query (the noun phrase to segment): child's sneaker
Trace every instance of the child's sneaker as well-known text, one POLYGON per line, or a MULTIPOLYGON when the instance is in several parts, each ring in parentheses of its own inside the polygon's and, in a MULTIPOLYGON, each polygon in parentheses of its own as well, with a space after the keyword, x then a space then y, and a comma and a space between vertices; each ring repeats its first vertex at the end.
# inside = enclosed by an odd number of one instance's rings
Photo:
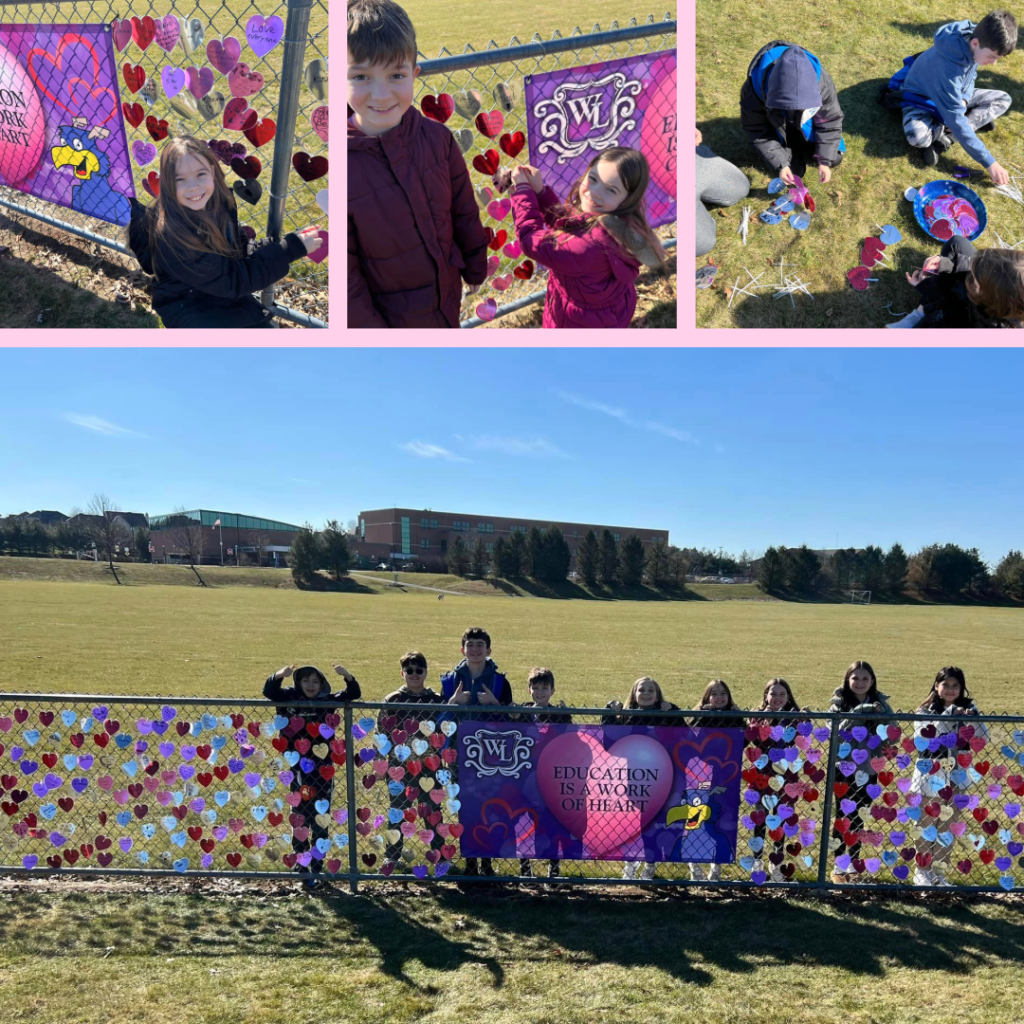
POLYGON ((641 880, 650 881, 655 879, 656 865, 653 863, 645 863, 639 877, 641 880))
POLYGON ((548 877, 551 879, 555 879, 560 878, 560 862, 557 860, 551 860, 549 864, 548 873, 548 877))
POLYGON ((318 891, 323 886, 323 882, 319 878, 314 875, 312 875, 305 878, 302 883, 304 890, 308 892, 318 891))
POLYGON ((689 866, 690 881, 699 881, 704 879, 703 867, 699 864, 691 862, 689 866))
POLYGON ((901 319, 886 325, 886 328, 895 329, 914 328, 920 320, 924 317, 925 313, 923 306, 919 306, 914 310, 907 314, 901 319))
POLYGON ((708 871, 706 877, 708 881, 717 882, 721 880, 721 864, 717 863, 713 863, 708 866, 708 871))
POLYGON ((530 878, 533 876, 531 863, 528 859, 520 860, 520 877, 525 878, 530 878))
POLYGON ((923 158, 926 166, 934 166, 938 163, 940 156, 944 154, 952 145, 954 141, 952 134, 947 129, 943 129, 939 136, 935 139, 931 145, 923 150, 923 158))
POLYGON ((622 877, 625 880, 635 880, 637 876, 638 865, 637 862, 633 862, 627 861, 624 866, 622 877))

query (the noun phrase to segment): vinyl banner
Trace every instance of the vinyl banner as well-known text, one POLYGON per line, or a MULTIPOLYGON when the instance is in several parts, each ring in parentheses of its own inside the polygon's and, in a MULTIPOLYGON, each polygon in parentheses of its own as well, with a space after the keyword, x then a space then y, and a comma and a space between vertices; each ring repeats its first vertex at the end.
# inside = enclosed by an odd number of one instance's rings
POLYGON ((530 159, 563 202, 594 156, 615 145, 638 149, 648 158, 651 179, 646 195, 647 221, 655 227, 676 221, 677 120, 676 51, 663 51, 634 56, 602 63, 525 76, 525 91, 530 159))
POLYGON ((472 720, 460 725, 459 762, 461 849, 464 856, 612 860, 730 862, 735 858, 743 732, 738 729, 582 725, 524 722, 491 722, 472 720))
POLYGON ((121 110, 113 41, 109 25, 0 25, 0 183, 92 217, 120 225, 128 224, 130 212, 129 198, 135 195, 121 110))

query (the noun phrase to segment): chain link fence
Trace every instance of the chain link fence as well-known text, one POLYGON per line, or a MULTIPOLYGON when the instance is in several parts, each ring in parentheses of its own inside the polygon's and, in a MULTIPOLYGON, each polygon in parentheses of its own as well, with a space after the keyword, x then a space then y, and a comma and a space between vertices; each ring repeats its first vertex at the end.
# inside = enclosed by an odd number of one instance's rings
MULTIPOLYGON (((514 35, 508 47, 500 48, 493 41, 479 54, 468 43, 462 54, 453 55, 444 47, 438 60, 419 60, 421 70, 416 82, 415 105, 421 109, 424 98, 446 93, 455 99, 454 112, 447 122, 465 156, 484 224, 496 234, 489 256, 491 273, 479 292, 466 299, 460 317, 460 327, 473 328, 485 322, 474 314, 475 305, 493 298, 498 305, 496 318, 544 299, 548 271, 541 266, 525 267, 512 238, 511 214, 495 218, 494 199, 491 176, 473 168, 474 157, 484 158, 488 150, 497 151, 498 138, 488 138, 478 131, 474 120, 480 109, 501 111, 503 119, 501 134, 523 133, 523 145, 514 158, 516 162, 531 163, 526 129, 525 82, 532 75, 676 48, 676 22, 671 12, 666 12, 661 22, 655 22, 652 14, 643 25, 632 18, 624 29, 614 20, 610 30, 602 31, 597 23, 587 35, 577 25, 566 39, 557 29, 550 40, 542 40, 538 32, 525 45, 514 35), (498 239, 502 229, 508 234, 507 244, 498 239), (472 94, 475 90, 483 104, 482 109, 472 94)), ((667 248, 675 245, 675 223, 656 231, 667 248)), ((567 197, 566 181, 553 183, 563 202, 567 197)), ((506 167, 511 160, 505 151, 499 155, 506 167)))
MULTIPOLYGON (((483 823, 514 835, 515 855, 468 863, 461 849, 469 840, 460 813, 472 795, 459 786, 472 752, 459 742, 461 724, 487 716, 483 708, 368 702, 339 707, 308 702, 290 707, 288 715, 266 700, 0 694, 0 871, 289 877, 307 871, 352 884, 378 880, 611 884, 812 887, 855 885, 876 889, 952 887, 964 891, 1010 891, 1024 883, 1024 717, 904 715, 853 716, 804 712, 759 713, 755 721, 722 720, 725 729, 742 726, 743 752, 734 845, 692 852, 693 863, 668 859, 668 845, 655 840, 665 856, 639 853, 630 861, 580 858, 578 841, 566 833, 554 848, 540 843, 526 808, 508 806, 483 823)), ((592 727, 575 731, 601 740, 619 736, 607 709, 553 709, 545 728, 592 727)), ((654 713, 658 729, 689 718, 689 736, 705 743, 724 732, 713 725, 714 714, 654 713)), ((513 707, 494 712, 494 723, 536 723, 532 711, 513 707)), ((693 813, 666 815, 666 828, 682 832, 693 813)), ((651 713, 633 713, 632 726, 651 713)))
MULTIPOLYGON (((174 6, 159 12, 152 8, 123 9, 116 0, 0 0, 4 25, 105 25, 114 37, 118 118, 124 117, 135 194, 142 203, 152 202, 162 140, 170 136, 189 134, 211 146, 235 192, 240 224, 251 239, 275 238, 312 223, 327 225, 327 212, 318 208, 317 193, 327 187, 327 0, 290 0, 264 5, 247 0, 217 0, 211 5, 174 6), (265 129, 250 137, 224 127, 225 107, 239 96, 255 110, 265 129), (259 57, 247 41, 246 25, 255 15, 282 20, 282 30, 270 34, 281 41, 259 57), (161 73, 167 69, 183 72, 187 85, 169 98, 161 73), (219 49, 219 68, 212 67, 207 47, 214 42, 219 49), (232 65, 231 58, 250 69, 243 75, 232 65), (274 124, 273 137, 263 141, 269 122, 274 124)), ((109 250, 108 258, 128 271, 138 266, 125 240, 125 228, 0 184, 0 209, 20 225, 29 217, 109 250)), ((326 309, 328 263, 303 259, 291 265, 290 279, 265 290, 260 298, 276 315, 305 327, 327 328, 326 320, 307 311, 326 309)), ((59 68, 62 54, 50 62, 59 68)), ((49 135, 43 161, 49 155, 49 135)))

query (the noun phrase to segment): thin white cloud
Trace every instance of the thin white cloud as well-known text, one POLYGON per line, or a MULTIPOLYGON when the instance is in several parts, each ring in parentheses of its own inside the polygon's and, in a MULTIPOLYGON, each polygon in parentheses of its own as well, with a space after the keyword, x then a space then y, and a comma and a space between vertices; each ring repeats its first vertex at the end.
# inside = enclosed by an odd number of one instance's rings
POLYGON ((699 441, 690 432, 673 427, 657 421, 633 419, 625 409, 613 406, 572 393, 557 390, 556 395, 567 403, 617 419, 626 426, 657 433, 681 442, 698 445, 699 441))
POLYGON ((416 440, 404 443, 397 446, 402 450, 417 457, 429 459, 439 458, 447 461, 458 462, 465 462, 469 460, 440 446, 416 440))
POLYGON ((63 417, 65 421, 77 426, 105 436, 127 436, 147 438, 148 435, 110 422, 97 416, 70 412, 66 412, 63 417))
POLYGON ((479 451, 495 452, 512 456, 529 457, 569 458, 568 454, 543 437, 504 437, 488 435, 474 435, 468 436, 454 435, 455 439, 479 451))

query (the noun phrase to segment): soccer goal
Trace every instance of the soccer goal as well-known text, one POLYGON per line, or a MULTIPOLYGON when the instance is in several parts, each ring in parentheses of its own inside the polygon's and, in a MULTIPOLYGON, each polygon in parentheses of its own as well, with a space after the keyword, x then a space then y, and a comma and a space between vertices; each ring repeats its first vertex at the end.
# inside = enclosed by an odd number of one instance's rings
POLYGON ((853 604, 862 604, 869 605, 871 601, 871 595, 873 593, 869 590, 845 590, 844 594, 849 602, 853 604))

